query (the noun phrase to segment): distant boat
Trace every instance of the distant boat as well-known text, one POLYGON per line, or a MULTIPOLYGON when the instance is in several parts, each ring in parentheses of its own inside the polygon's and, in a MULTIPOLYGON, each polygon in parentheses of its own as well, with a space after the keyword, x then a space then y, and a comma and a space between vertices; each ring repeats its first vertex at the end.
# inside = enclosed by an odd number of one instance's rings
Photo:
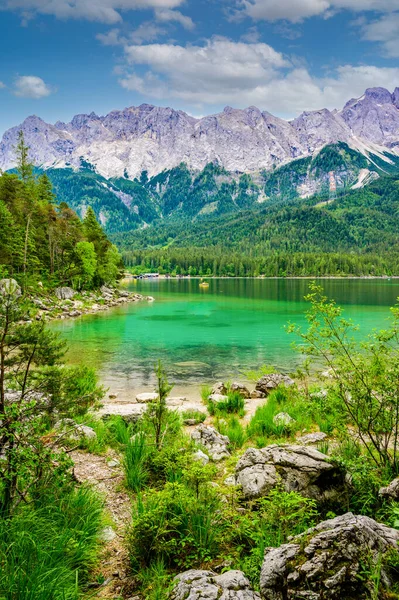
POLYGON ((199 287, 204 288, 209 288, 209 283, 205 281, 204 281, 201 279, 199 286, 199 287))

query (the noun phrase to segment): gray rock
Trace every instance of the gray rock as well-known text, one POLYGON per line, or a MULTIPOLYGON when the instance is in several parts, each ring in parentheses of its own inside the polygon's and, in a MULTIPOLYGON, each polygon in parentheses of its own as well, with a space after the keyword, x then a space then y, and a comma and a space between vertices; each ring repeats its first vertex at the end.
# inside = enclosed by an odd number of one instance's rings
POLYGON ((273 417, 273 422, 276 426, 280 426, 289 427, 293 425, 296 422, 288 413, 282 412, 277 414, 273 417))
POLYGON ((251 589, 249 581, 241 571, 229 571, 220 575, 215 574, 211 571, 191 570, 177 576, 175 579, 175 584, 170 597, 171 600, 260 600, 260 596, 251 589))
POLYGON ((211 394, 217 394, 221 395, 226 396, 228 391, 227 386, 222 382, 217 382, 212 388, 211 394))
POLYGON ((249 399, 251 396, 250 392, 245 385, 238 382, 233 382, 230 387, 230 391, 239 393, 241 397, 245 399, 249 399))
POLYGON ((193 455, 193 460, 199 462, 200 462, 204 465, 208 464, 209 462, 209 457, 201 450, 197 450, 193 455))
POLYGON ((104 285, 100 288, 100 291, 103 296, 108 296, 111 298, 113 297, 114 291, 110 288, 104 285))
POLYGON ((215 428, 201 424, 191 433, 191 438, 199 444, 205 447, 213 461, 217 462, 231 455, 230 454, 228 447, 230 441, 228 437, 220 434, 215 428))
POLYGON ((112 527, 108 526, 107 525, 100 533, 100 541, 107 543, 112 542, 117 536, 117 535, 112 527))
POLYGON ((208 400, 216 404, 226 402, 228 401, 228 396, 220 394, 214 393, 208 397, 208 400))
POLYGON ((261 399, 266 397, 266 395, 264 392, 255 389, 251 392, 250 397, 253 399, 261 399))
POLYGON ((326 434, 322 432, 315 432, 313 433, 307 434, 299 438, 298 441, 300 444, 307 445, 317 444, 323 441, 327 438, 326 434))
POLYGON ((110 468, 114 468, 120 466, 120 461, 116 459, 115 459, 108 461, 107 466, 110 468))
POLYGON ((77 424, 76 422, 71 419, 63 419, 54 425, 54 429, 66 435, 62 438, 65 439, 79 441, 83 439, 90 440, 94 440, 98 437, 96 433, 91 427, 84 425, 77 424))
POLYGON ((9 278, 11 279, 0 279, 0 296, 16 297, 16 298, 21 296, 22 292, 21 288, 15 279, 9 278))
POLYGON ((399 478, 395 478, 389 485, 385 487, 380 488, 379 493, 380 496, 393 499, 397 501, 399 500, 399 478))
MULTIPOLYGON (((396 549, 399 541, 399 531, 387 527, 365 516, 356 516, 350 513, 323 522, 278 548, 266 550, 259 583, 263 600, 295 600, 303 598, 318 600, 364 600, 371 597, 371 586, 362 575, 364 563, 371 560, 376 565, 382 555, 391 550, 396 549)), ((391 583, 388 573, 382 566, 380 586, 381 591, 390 587, 391 583)))
POLYGON ((284 385, 288 387, 294 385, 295 382, 289 377, 285 375, 277 373, 273 373, 268 375, 263 376, 256 384, 256 390, 262 392, 267 395, 273 390, 277 388, 280 385, 284 385))
POLYGON ((287 492, 294 491, 320 502, 334 502, 340 500, 346 491, 345 474, 341 468, 330 462, 328 457, 315 449, 310 447, 294 445, 271 445, 260 450, 252 448, 248 449, 237 463, 236 470, 237 483, 242 486, 244 497, 249 498, 255 498, 267 495, 277 484, 281 484, 287 492))
POLYGON ((143 416, 147 408, 145 404, 125 403, 127 404, 108 404, 104 405, 98 412, 99 416, 103 419, 106 420, 112 416, 120 416, 127 424, 136 422, 140 420, 143 416))
POLYGON ((135 400, 139 403, 147 403, 154 402, 158 400, 158 394, 154 392, 155 393, 142 393, 137 395, 135 400))
POLYGON ((55 289, 55 296, 60 300, 70 300, 74 297, 76 293, 72 288, 68 287, 60 287, 55 289))

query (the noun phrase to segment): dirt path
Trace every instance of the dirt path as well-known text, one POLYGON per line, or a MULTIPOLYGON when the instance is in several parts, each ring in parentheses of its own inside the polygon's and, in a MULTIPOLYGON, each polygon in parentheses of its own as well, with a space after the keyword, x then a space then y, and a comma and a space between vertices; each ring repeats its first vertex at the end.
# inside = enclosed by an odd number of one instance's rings
POLYGON ((94 597, 103 599, 128 598, 133 595, 130 591, 131 583, 128 578, 129 566, 128 556, 124 543, 125 530, 131 519, 131 500, 123 486, 123 470, 115 453, 110 452, 104 457, 78 451, 71 453, 71 457, 75 464, 74 473, 78 482, 91 484, 95 487, 104 499, 106 513, 110 520, 110 525, 104 532, 104 545, 97 570, 91 577, 91 592, 95 591, 98 585, 98 592, 94 597))

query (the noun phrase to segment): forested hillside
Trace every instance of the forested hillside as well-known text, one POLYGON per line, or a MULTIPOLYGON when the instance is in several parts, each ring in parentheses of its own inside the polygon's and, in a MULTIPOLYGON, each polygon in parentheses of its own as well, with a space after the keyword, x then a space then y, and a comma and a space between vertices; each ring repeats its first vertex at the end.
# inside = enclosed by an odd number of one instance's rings
POLYGON ((80 216, 84 216, 88 206, 92 207, 97 218, 108 234, 139 229, 155 222, 171 218, 176 221, 187 219, 200 219, 208 215, 218 216, 231 214, 265 205, 268 209, 276 203, 304 198, 317 194, 329 194, 330 173, 333 173, 338 192, 343 192, 360 182, 362 184, 397 170, 399 166, 399 158, 387 153, 384 160, 376 155, 365 156, 342 143, 327 146, 314 156, 294 161, 280 168, 255 174, 228 172, 217 163, 210 163, 201 171, 190 170, 184 163, 170 170, 166 170, 150 178, 145 170, 138 179, 131 180, 126 177, 106 179, 84 160, 79 171, 71 168, 57 169, 52 168, 45 171, 53 185, 59 201, 66 201, 80 216))
POLYGON ((115 236, 115 240, 122 249, 126 262, 138 272, 152 268, 164 272, 188 273, 194 275, 263 275, 269 276, 288 275, 338 275, 342 274, 369 275, 399 274, 399 177, 387 176, 379 179, 364 188, 344 193, 331 203, 326 196, 316 196, 304 201, 283 202, 272 206, 266 205, 231 215, 203 217, 194 221, 188 220, 177 222, 170 219, 139 232, 115 236))
POLYGON ((53 193, 51 183, 46 173, 37 176, 28 160, 28 150, 21 134, 17 150, 18 168, 16 173, 5 173, 0 176, 0 278, 8 275, 16 278, 24 287, 40 280, 51 288, 57 285, 71 285, 77 289, 96 287, 106 282, 112 282, 116 280, 122 266, 121 258, 116 248, 111 243, 96 219, 93 210, 88 206, 83 222, 78 216, 65 202, 57 203, 57 199, 53 193))

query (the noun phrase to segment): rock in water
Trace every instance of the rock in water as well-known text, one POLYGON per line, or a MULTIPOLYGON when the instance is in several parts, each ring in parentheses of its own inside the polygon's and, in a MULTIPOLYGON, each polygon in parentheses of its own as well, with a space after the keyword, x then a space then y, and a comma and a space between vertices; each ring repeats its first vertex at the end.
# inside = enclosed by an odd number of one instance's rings
POLYGON ((56 288, 55 293, 56 297, 60 300, 70 300, 74 297, 76 292, 71 288, 69 287, 58 287, 60 288, 56 288))
POLYGON ((199 444, 203 445, 208 452, 212 460, 217 462, 231 455, 228 448, 230 441, 228 437, 220 434, 215 428, 209 426, 201 425, 191 433, 192 439, 199 444))
POLYGON ((179 575, 175 579, 175 586, 171 595, 171 600, 260 600, 260 596, 251 589, 249 581, 241 571, 227 571, 221 575, 217 575, 211 571, 199 570, 190 570, 179 575))
POLYGON ((284 385, 288 387, 294 385, 295 382, 288 376, 277 373, 273 373, 268 375, 263 376, 256 384, 256 390, 265 394, 268 395, 271 391, 275 389, 280 385, 284 385))
POLYGON ((21 288, 15 279, 2 279, 0 282, 0 295, 5 296, 20 297, 22 293, 21 288))
MULTIPOLYGON (((318 600, 365 600, 371 597, 371 589, 363 572, 365 564, 377 567, 378 560, 387 552, 398 548, 399 531, 387 527, 365 516, 355 516, 351 512, 333 519, 323 522, 276 549, 267 549, 261 571, 260 586, 262 597, 266 600, 295 600, 299 599, 318 600)), ((391 583, 389 573, 382 567, 380 581, 381 591, 390 587, 391 583)))
POLYGON ((346 492, 345 472, 341 468, 330 462, 328 457, 315 449, 310 447, 291 445, 271 445, 260 450, 252 448, 248 449, 236 464, 236 481, 242 487, 245 498, 255 498, 265 496, 279 483, 283 486, 284 490, 288 492, 294 491, 319 502, 332 502, 339 501, 346 492))

